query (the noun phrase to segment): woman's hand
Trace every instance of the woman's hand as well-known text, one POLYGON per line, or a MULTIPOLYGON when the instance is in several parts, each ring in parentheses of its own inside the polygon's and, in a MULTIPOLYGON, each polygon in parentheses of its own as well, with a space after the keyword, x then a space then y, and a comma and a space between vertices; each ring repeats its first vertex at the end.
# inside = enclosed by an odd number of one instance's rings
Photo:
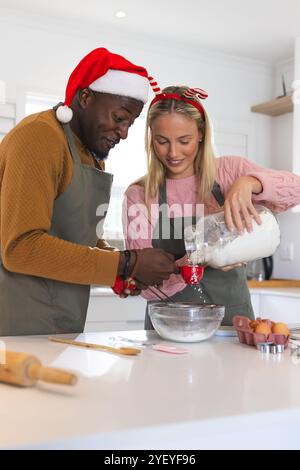
POLYGON ((260 225, 262 222, 252 202, 252 193, 259 193, 263 190, 262 185, 257 178, 250 176, 242 176, 233 183, 227 195, 224 205, 225 222, 229 230, 233 230, 235 226, 240 233, 245 227, 249 233, 252 231, 252 217, 260 225))
POLYGON ((246 264, 247 263, 236 263, 236 264, 225 266, 221 268, 217 268, 220 270, 224 272, 227 272, 233 270, 231 269, 239 268, 244 266, 245 268, 246 264))
POLYGON ((183 257, 175 261, 175 265, 179 268, 179 267, 189 265, 189 259, 187 255, 184 255, 183 257))

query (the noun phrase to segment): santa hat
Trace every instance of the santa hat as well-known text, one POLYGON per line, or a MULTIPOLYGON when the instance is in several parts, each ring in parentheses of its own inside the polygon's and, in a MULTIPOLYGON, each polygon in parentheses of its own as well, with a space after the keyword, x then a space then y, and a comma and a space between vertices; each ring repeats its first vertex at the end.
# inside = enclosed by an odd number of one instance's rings
POLYGON ((59 106, 56 111, 56 116, 59 121, 63 123, 67 123, 72 120, 73 113, 70 107, 69 107, 77 91, 88 87, 94 91, 129 97, 139 100, 145 103, 147 102, 149 85, 148 74, 145 68, 134 64, 123 57, 113 53, 104 48, 97 48, 84 57, 73 71, 69 78, 66 90, 64 105, 59 106))

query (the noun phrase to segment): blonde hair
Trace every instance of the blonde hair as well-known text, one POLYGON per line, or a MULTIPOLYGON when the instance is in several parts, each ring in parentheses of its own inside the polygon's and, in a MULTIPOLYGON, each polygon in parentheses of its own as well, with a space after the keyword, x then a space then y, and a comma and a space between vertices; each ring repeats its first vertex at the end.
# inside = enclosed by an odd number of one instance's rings
MULTIPOLYGON (((180 100, 170 99, 164 99, 157 102, 148 110, 145 137, 145 144, 147 155, 147 160, 148 172, 138 183, 144 185, 145 191, 145 200, 147 207, 150 203, 150 200, 156 197, 157 193, 165 178, 165 167, 160 161, 155 153, 151 127, 154 120, 158 117, 163 114, 179 113, 191 118, 196 122, 198 129, 203 136, 202 144, 199 144, 199 149, 194 162, 195 172, 199 179, 198 192, 198 196, 199 202, 203 202, 207 195, 212 189, 215 178, 215 156, 212 141, 212 130, 207 113, 204 111, 204 118, 196 107, 190 104, 180 100)), ((162 93, 182 95, 189 87, 184 86, 170 86, 163 89, 162 93)), ((200 102, 195 96, 194 100, 200 102)))

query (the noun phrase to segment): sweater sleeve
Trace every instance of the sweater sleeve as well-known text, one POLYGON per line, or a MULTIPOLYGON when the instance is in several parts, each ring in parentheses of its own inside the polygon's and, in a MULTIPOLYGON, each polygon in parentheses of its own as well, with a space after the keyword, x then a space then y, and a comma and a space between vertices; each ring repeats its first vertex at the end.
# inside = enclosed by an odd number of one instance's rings
POLYGON ((98 284, 113 285, 116 276, 119 258, 119 253, 73 243, 53 236, 48 233, 51 225, 53 206, 61 181, 63 169, 63 144, 46 124, 41 121, 16 129, 13 134, 9 135, 2 144, 0 154, 0 161, 4 162, 2 167, 1 202, 1 256, 3 264, 8 271, 43 277, 60 281, 82 284, 98 284))
POLYGON ((300 176, 287 171, 282 171, 265 168, 258 165, 242 157, 224 157, 220 159, 219 172, 219 179, 228 190, 235 180, 242 176, 252 176, 256 178, 261 182, 263 189, 261 193, 257 194, 253 194, 252 200, 256 203, 263 203, 275 212, 282 212, 300 204, 300 176))
MULTIPOLYGON (((149 213, 144 201, 144 190, 142 186, 134 185, 128 188, 125 194, 123 205, 123 214, 122 218, 123 222, 123 229, 126 247, 129 250, 134 249, 153 248, 152 240, 155 227, 158 220, 158 205, 153 202, 151 206, 151 212, 149 213)), ((164 281, 161 290, 169 296, 171 296, 185 288, 186 286, 181 276, 177 274, 172 274, 168 280, 164 281)), ((141 294, 146 300, 157 300, 163 295, 158 292, 157 296, 151 291, 155 291, 155 288, 151 287, 151 290, 147 289, 143 290, 141 294)))

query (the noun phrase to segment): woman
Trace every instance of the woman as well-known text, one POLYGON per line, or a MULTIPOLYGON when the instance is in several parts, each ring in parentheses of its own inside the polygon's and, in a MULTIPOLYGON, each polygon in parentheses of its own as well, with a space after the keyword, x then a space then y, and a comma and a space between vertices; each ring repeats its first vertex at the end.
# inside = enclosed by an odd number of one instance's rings
MULTIPOLYGON (((146 145, 148 156, 148 173, 140 180, 129 187, 126 192, 123 215, 126 243, 128 249, 138 249, 148 247, 159 247, 175 255, 178 264, 186 264, 185 251, 181 221, 186 222, 188 217, 194 224, 201 203, 205 215, 224 210, 226 223, 229 229, 236 227, 241 231, 244 223, 248 231, 252 230, 253 217, 260 225, 261 221, 253 203, 261 203, 278 213, 300 203, 300 177, 288 172, 265 169, 244 158, 227 156, 215 158, 212 143, 212 134, 208 116, 199 98, 207 96, 203 90, 172 86, 166 88, 156 96, 150 105, 147 118, 146 145), (171 228, 169 236, 166 229, 168 222, 171 228), (156 209, 158 202, 160 210, 156 209)), ((180 274, 173 274, 160 288, 175 301, 193 301, 220 304, 226 307, 223 325, 232 325, 232 316, 239 314, 254 318, 244 265, 236 265, 218 270, 207 266, 201 284, 201 290, 186 285, 180 274)), ((158 300, 152 290, 143 290, 142 295, 149 301, 158 300)), ((153 328, 146 313, 145 329, 153 328)))

